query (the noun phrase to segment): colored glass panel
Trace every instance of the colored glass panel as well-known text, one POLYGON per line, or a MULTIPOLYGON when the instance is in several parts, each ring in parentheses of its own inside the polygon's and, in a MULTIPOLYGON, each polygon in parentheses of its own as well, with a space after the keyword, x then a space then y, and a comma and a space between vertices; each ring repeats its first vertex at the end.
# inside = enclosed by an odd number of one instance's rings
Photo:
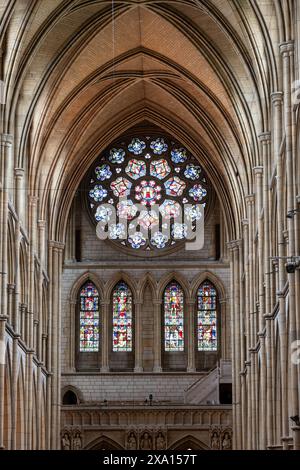
POLYGON ((215 287, 209 281, 205 281, 200 287, 198 291, 198 301, 197 324, 197 329, 198 351, 217 351, 217 293, 215 287))
POLYGON ((166 288, 164 294, 164 348, 166 352, 184 351, 184 299, 183 290, 177 282, 171 282, 166 288))
POLYGON ((131 159, 125 169, 126 174, 135 180, 145 176, 146 174, 146 165, 144 161, 133 159, 131 159))
POLYGON ((179 178, 178 176, 174 176, 168 180, 164 183, 166 190, 166 194, 170 196, 181 196, 186 186, 186 183, 179 178))
POLYGON ((92 282, 87 282, 82 288, 80 292, 80 335, 79 339, 80 347, 80 352, 99 352, 99 295, 96 288, 92 282))
POLYGON ((165 159, 161 159, 156 161, 151 162, 150 167, 150 172, 151 176, 155 177, 161 180, 168 176, 171 170, 170 166, 169 166, 167 161, 165 159))
POLYGON ((126 283, 125 284, 123 281, 118 283, 114 290, 113 295, 113 352, 128 352, 132 351, 132 295, 130 290, 126 283))

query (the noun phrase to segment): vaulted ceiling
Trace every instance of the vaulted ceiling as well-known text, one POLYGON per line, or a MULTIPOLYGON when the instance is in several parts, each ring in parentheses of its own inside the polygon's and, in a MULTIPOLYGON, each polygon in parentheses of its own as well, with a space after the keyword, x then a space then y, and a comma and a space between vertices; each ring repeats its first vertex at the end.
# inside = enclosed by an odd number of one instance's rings
POLYGON ((52 235, 58 239, 63 237, 66 217, 75 191, 87 169, 103 148, 129 128, 146 120, 173 135, 191 150, 207 170, 219 196, 224 210, 229 236, 237 237, 244 208, 244 196, 252 192, 253 167, 261 161, 257 136, 268 129, 270 121, 269 96, 280 87, 278 43, 289 39, 289 1, 265 0, 191 0, 167 1, 145 0, 120 1, 46 0, 0 1, 2 17, 1 41, 3 50, 2 73, 6 86, 6 100, 3 131, 15 135, 15 166, 26 168, 32 193, 39 196, 41 214, 51 220, 52 235))

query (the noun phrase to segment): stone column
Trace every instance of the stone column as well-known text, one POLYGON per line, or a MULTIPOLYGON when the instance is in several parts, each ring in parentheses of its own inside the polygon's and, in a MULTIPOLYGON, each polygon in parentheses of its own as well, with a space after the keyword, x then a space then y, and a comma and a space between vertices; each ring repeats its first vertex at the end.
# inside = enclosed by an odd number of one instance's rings
MULTIPOLYGON (((287 210, 290 211, 294 210, 296 206, 296 192, 297 188, 295 179, 296 169, 295 163, 296 159, 295 138, 295 123, 292 119, 293 114, 292 101, 292 73, 294 62, 294 41, 284 43, 280 44, 280 53, 282 54, 283 76, 284 102, 284 113, 286 165, 287 191, 287 210)), ((289 291, 289 338, 291 343, 299 339, 297 332, 296 307, 296 299, 295 295, 296 287, 295 283, 296 277, 296 273, 288 273, 289 291)), ((289 396, 291 401, 290 406, 292 416, 299 415, 299 388, 298 366, 289 359, 289 386, 289 396)), ((295 252, 295 217, 287 218, 288 238, 288 256, 300 255, 295 252)), ((298 436, 294 434, 294 440, 298 441, 298 436)))
POLYGON ((142 327, 141 308, 142 304, 139 300, 134 302, 135 308, 135 363, 134 372, 138 373, 143 371, 142 358, 142 327))
POLYGON ((24 170, 21 168, 15 168, 15 188, 16 192, 15 197, 15 207, 17 215, 17 219, 15 222, 14 238, 15 238, 14 242, 15 260, 16 258, 14 278, 15 287, 14 296, 13 320, 13 325, 14 331, 20 334, 21 328, 21 320, 20 315, 21 311, 19 306, 20 296, 20 262, 19 264, 20 256, 20 230, 22 221, 22 217, 24 216, 22 209, 22 202, 24 194, 22 190, 23 179, 24 175, 24 170))
POLYGON ((5 330, 6 324, 8 317, 4 315, 0 315, 0 450, 4 448, 4 391, 5 369, 5 330))
POLYGON ((195 326, 196 308, 196 304, 195 299, 190 299, 185 302, 187 310, 187 351, 188 355, 187 368, 187 372, 195 372, 196 369, 195 364, 195 355, 196 351, 195 344, 195 337, 196 331, 195 326))
POLYGON ((111 333, 110 335, 111 330, 109 327, 109 311, 110 301, 101 301, 101 312, 100 314, 102 319, 102 323, 101 346, 101 372, 109 372, 109 346, 112 342, 111 333))
MULTIPOLYGON (((229 351, 229 344, 230 329, 227 328, 227 300, 222 298, 219 302, 220 306, 220 314, 218 320, 221 324, 221 332, 222 330, 220 341, 221 339, 221 357, 225 360, 227 360, 231 358, 229 351)), ((197 338, 196 331, 195 334, 195 339, 196 337, 197 338)), ((197 343, 197 339, 196 339, 196 343, 197 343)))
POLYGON ((52 344, 51 350, 52 354, 51 363, 52 367, 51 394, 52 403, 51 420, 51 449, 60 449, 60 410, 61 406, 60 391, 60 377, 61 373, 60 358, 61 319, 60 283, 62 268, 62 257, 64 246, 63 242, 51 241, 49 243, 50 250, 49 257, 49 263, 51 263, 51 298, 50 300, 51 318, 52 323, 50 336, 52 344))
POLYGON ((13 315, 13 302, 14 296, 15 284, 11 283, 10 282, 7 286, 8 296, 8 305, 7 309, 8 323, 13 326, 13 321, 12 323, 13 315))
POLYGON ((162 328, 162 321, 161 317, 162 307, 162 300, 153 300, 154 312, 154 345, 153 343, 154 351, 154 361, 153 372, 162 372, 162 332, 161 334, 162 328))

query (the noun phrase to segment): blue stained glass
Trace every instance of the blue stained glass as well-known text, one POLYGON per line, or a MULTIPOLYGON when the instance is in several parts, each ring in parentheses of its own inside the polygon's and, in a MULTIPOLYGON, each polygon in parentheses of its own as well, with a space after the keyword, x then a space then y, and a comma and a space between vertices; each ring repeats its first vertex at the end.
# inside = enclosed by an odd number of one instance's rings
POLYGON ((151 239, 151 242, 156 248, 161 249, 165 247, 168 241, 168 237, 164 234, 161 232, 157 231, 157 233, 156 231, 151 239))
POLYGON ((187 159, 187 153, 186 149, 182 148, 178 148, 180 149, 173 149, 171 152, 171 157, 172 161, 176 164, 184 163, 187 159))
POLYGON ((146 147, 146 145, 144 141, 139 139, 140 138, 133 138, 131 142, 128 146, 128 150, 136 155, 140 155, 146 147))
POLYGON ((163 138, 157 138, 157 139, 151 142, 150 147, 153 150, 154 154, 160 155, 168 149, 168 145, 165 142, 163 138))
POLYGON ((201 167, 197 165, 191 164, 190 164, 186 166, 186 168, 184 174, 186 178, 194 180, 198 179, 200 176, 201 171, 201 167))
POLYGON ((187 235, 187 228, 188 228, 186 224, 176 223, 174 223, 173 226, 172 231, 172 235, 174 239, 184 239, 187 235))
POLYGON ((145 245, 146 243, 146 239, 144 235, 140 232, 136 232, 128 238, 128 242, 130 243, 133 248, 138 249, 145 245))
POLYGON ((125 225, 121 223, 117 223, 119 224, 113 224, 109 226, 109 238, 112 239, 125 239, 126 235, 126 232, 125 225))
POLYGON ((101 205, 99 206, 98 206, 95 214, 95 218, 98 222, 100 221, 104 222, 108 222, 110 219, 113 212, 109 207, 106 207, 101 205))
POLYGON ((125 156, 125 151, 121 148, 119 149, 114 148, 110 150, 109 157, 109 161, 114 164, 120 164, 124 162, 125 156))
POLYGON ((103 181, 110 178, 112 175, 112 173, 108 164, 104 164, 99 167, 98 165, 95 169, 95 171, 97 179, 103 181))
POLYGON ((92 282, 88 281, 82 288, 80 292, 80 314, 79 323, 80 327, 79 342, 79 348, 80 352, 99 352, 99 297, 97 289, 92 282))
POLYGON ((200 206, 198 205, 193 205, 195 206, 191 206, 185 207, 185 213, 187 220, 193 221, 198 220, 200 220, 202 216, 202 211, 200 206))
POLYGON ((108 193, 107 190, 100 185, 95 185, 94 188, 89 191, 89 195, 94 201, 99 202, 106 198, 108 193))
POLYGON ((207 193, 206 189, 200 184, 195 184, 189 191, 189 195, 197 202, 201 201, 206 195, 207 193))

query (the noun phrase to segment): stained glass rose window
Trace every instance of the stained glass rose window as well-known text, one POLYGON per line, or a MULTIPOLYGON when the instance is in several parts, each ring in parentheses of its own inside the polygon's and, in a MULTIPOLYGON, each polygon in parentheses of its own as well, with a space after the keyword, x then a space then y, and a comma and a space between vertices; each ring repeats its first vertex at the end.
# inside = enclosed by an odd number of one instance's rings
POLYGON ((106 223, 108 238, 133 252, 148 253, 162 252, 170 247, 179 246, 187 239, 188 225, 195 226, 202 216, 201 207, 206 207, 210 192, 210 185, 203 169, 196 158, 183 146, 167 136, 151 135, 132 135, 114 143, 95 161, 89 173, 87 199, 89 210, 94 223, 106 223))

